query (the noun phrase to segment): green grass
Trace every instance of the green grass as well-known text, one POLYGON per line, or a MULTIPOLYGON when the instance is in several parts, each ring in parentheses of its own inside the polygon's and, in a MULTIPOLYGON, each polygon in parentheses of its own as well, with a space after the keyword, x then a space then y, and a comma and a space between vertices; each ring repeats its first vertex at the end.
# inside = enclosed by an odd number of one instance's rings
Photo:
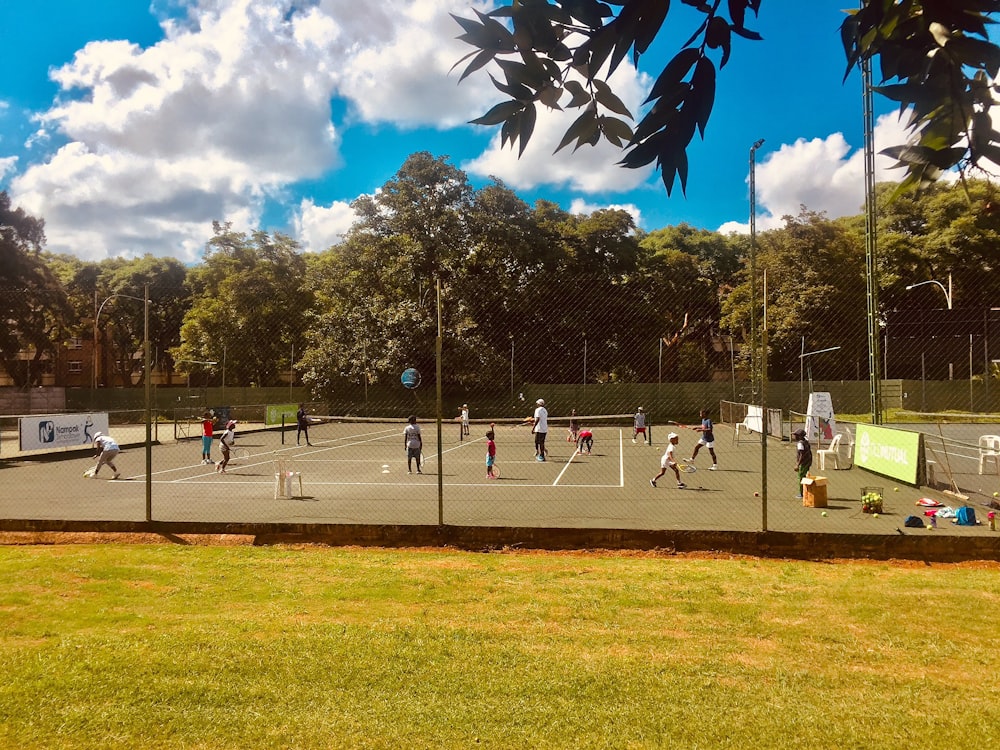
POLYGON ((763 560, 567 554, 520 554, 303 548, 68 545, 0 548, 0 746, 7 748, 403 748, 949 748, 985 748, 1000 743, 997 630, 1000 567, 806 563, 763 560))

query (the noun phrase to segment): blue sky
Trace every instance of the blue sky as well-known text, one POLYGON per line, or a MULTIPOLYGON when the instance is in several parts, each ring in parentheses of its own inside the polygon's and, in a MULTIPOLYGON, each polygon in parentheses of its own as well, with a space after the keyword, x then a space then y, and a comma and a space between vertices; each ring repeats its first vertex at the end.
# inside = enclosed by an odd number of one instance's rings
MULTIPOLYGON (((336 240, 353 220, 348 203, 389 180, 409 154, 421 150, 448 157, 478 185, 496 174, 529 203, 544 198, 580 214, 608 206, 627 208, 646 231, 684 222, 708 229, 744 232, 748 219, 748 150, 755 139, 764 138, 757 165, 758 229, 773 226, 802 204, 835 216, 859 212, 863 194, 861 92, 856 73, 843 84, 844 60, 838 36, 844 0, 763 0, 760 18, 747 21, 765 41, 735 40, 731 61, 721 73, 715 107, 704 141, 692 144, 687 198, 678 190, 668 199, 657 175, 614 166, 621 154, 607 145, 551 154, 575 112, 543 115, 524 158, 499 147, 499 131, 465 124, 501 99, 484 74, 459 83, 450 66, 469 50, 453 38, 461 32, 448 13, 469 16, 478 4, 460 0, 295 0, 40 0, 0 3, 0 184, 24 210, 45 219, 49 249, 90 259, 151 253, 196 263, 215 219, 240 227, 283 231, 297 238, 307 250, 321 250, 336 240)), ((678 38, 651 49, 639 73, 626 66, 615 74, 614 86, 635 111, 678 38)), ((900 142, 903 131, 889 102, 876 100, 878 147, 900 142)), ((698 16, 678 2, 670 12, 679 40, 689 37, 698 16)))

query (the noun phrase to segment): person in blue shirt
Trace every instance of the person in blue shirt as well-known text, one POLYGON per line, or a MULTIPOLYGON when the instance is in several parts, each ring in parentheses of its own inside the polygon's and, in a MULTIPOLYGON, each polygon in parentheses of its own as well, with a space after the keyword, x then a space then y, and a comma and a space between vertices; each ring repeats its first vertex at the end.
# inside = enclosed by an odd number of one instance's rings
POLYGON ((701 447, 705 446, 708 450, 711 456, 713 463, 709 470, 717 470, 717 458, 714 449, 714 425, 710 418, 707 410, 703 409, 700 411, 701 425, 692 429, 701 433, 700 438, 695 446, 689 461, 694 462, 701 447))

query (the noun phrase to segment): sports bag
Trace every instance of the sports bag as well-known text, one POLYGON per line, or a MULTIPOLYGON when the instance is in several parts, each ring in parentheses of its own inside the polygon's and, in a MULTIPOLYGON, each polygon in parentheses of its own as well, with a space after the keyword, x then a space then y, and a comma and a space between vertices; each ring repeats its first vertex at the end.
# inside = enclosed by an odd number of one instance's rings
POLYGON ((958 509, 956 513, 956 524, 962 526, 973 526, 977 524, 977 522, 974 508, 967 506, 963 506, 958 509))

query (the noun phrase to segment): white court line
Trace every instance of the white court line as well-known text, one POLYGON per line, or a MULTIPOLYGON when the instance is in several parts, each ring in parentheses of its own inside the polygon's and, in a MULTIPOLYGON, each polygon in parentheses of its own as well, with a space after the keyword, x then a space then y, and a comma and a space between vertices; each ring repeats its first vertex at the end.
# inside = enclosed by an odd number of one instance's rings
POLYGON ((623 455, 624 457, 623 438, 623 430, 619 430, 619 456, 620 478, 619 487, 624 487, 624 462, 623 455))
MULTIPOLYGON (((305 486, 346 486, 381 487, 407 487, 411 488, 420 487, 435 488, 437 483, 424 482, 414 479, 413 481, 389 482, 382 482, 344 481, 340 482, 328 481, 304 481, 305 486)), ((511 484, 506 485, 494 483, 446 482, 445 487, 456 487, 499 488, 503 490, 530 488, 546 488, 554 486, 550 484, 526 484, 518 483, 516 487, 511 484)), ((219 481, 223 481, 225 485, 237 485, 270 486, 271 480, 234 480, 227 474, 225 480, 192 480, 184 484, 202 484, 220 487, 219 481)), ((586 484, 584 485, 558 485, 563 490, 596 489, 613 489, 619 486, 615 484, 586 484)), ((153 484, 173 484, 178 483, 171 480, 154 480, 153 484)), ((424 474, 423 476, 436 479, 436 474, 424 474)), ((351 498, 344 498, 332 497, 328 499, 342 500, 351 498)))

